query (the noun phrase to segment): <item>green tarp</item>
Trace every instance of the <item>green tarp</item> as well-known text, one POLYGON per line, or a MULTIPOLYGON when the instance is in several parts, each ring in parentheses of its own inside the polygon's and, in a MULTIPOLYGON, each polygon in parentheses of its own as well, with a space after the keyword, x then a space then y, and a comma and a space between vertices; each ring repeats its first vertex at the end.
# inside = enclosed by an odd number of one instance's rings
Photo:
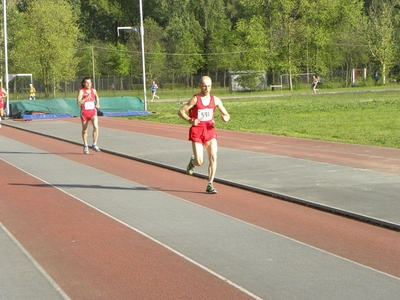
MULTIPOLYGON (((76 98, 57 98, 59 99, 39 100, 34 100, 10 101, 10 116, 18 118, 24 115, 28 115, 40 113, 58 115, 65 115, 80 116, 80 109, 76 103, 76 98)), ((100 104, 99 115, 106 113, 111 113, 139 111, 144 111, 144 106, 140 98, 136 97, 113 97, 103 98, 100 98, 100 104)))

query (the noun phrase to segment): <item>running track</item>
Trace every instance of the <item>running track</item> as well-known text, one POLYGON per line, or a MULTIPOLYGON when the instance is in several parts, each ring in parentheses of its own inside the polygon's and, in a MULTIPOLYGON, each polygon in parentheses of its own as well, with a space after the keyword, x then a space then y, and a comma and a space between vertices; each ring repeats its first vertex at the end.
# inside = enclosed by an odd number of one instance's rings
MULTIPOLYGON (((0 159, 0 223, 23 247, 70 299, 253 299, 254 295, 197 265, 116 219, 104 214, 62 191, 62 186, 52 186, 0 159)), ((205 180, 105 153, 84 156, 76 145, 2 126, 0 135, 88 167, 137 183, 270 231, 396 277, 400 278, 400 244, 399 233, 250 192, 218 184, 219 194, 211 196, 198 192, 200 186, 205 186, 205 180)), ((277 154, 376 170, 399 174, 399 170, 393 166, 396 152, 386 148, 385 158, 381 153, 363 153, 358 146, 351 146, 355 150, 341 149, 347 145, 340 144, 306 143, 302 140, 265 136, 265 140, 260 140, 258 135, 224 132, 224 138, 220 138, 220 146, 277 154), (375 160, 366 163, 365 156, 377 156, 375 160), (319 147, 317 155, 311 155, 309 149, 319 147)), ((129 130, 146 134, 186 139, 187 127, 102 118, 101 127, 129 130)))

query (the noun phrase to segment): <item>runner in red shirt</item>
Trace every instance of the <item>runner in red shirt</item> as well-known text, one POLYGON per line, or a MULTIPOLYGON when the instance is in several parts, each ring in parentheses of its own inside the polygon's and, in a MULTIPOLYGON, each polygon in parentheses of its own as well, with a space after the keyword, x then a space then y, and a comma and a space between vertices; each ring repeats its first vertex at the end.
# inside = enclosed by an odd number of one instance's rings
POLYGON ((80 106, 81 112, 82 136, 83 141, 84 145, 83 154, 89 154, 89 149, 87 141, 87 133, 88 129, 89 121, 91 121, 93 128, 93 142, 92 149, 97 152, 101 151, 97 145, 98 133, 99 129, 98 126, 98 122, 97 109, 100 108, 99 98, 96 90, 91 87, 92 85, 91 80, 88 76, 82 80, 81 84, 81 88, 78 93, 77 101, 77 105, 80 106))
MULTIPOLYGON (((0 87, 0 122, 1 122, 1 118, 4 117, 4 107, 5 103, 4 100, 7 96, 7 92, 5 91, 3 87, 0 87)), ((0 125, 1 128, 1 123, 0 125)))
POLYGON ((192 141, 192 146, 193 154, 187 167, 187 173, 192 176, 195 166, 200 166, 204 164, 203 151, 203 146, 206 150, 209 158, 208 175, 208 184, 206 190, 207 193, 216 194, 217 192, 213 186, 213 181, 215 176, 217 165, 217 152, 218 148, 217 143, 217 134, 214 125, 214 113, 216 107, 220 111, 222 120, 227 123, 230 119, 230 116, 219 98, 211 94, 211 89, 212 81, 210 77, 206 76, 201 78, 200 87, 200 93, 193 96, 179 111, 178 115, 192 125, 189 131, 189 140, 192 141))

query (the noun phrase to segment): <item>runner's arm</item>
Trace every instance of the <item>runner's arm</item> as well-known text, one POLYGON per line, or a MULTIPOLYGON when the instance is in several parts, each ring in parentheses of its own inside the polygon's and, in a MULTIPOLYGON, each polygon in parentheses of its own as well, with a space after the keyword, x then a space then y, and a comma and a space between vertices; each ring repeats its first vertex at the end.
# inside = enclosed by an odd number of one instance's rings
POLYGON ((96 108, 100 108, 100 102, 99 97, 96 90, 94 89, 93 89, 95 96, 95 98, 96 108))
POLYGON ((214 96, 214 99, 216 107, 217 107, 221 114, 221 117, 222 121, 227 122, 230 120, 230 116, 223 104, 220 98, 214 96))
POLYGON ((188 111, 197 103, 197 99, 196 96, 193 96, 186 104, 182 106, 180 110, 178 111, 178 115, 187 122, 188 122, 192 125, 197 125, 199 122, 200 121, 196 119, 196 120, 191 119, 187 114, 188 111))

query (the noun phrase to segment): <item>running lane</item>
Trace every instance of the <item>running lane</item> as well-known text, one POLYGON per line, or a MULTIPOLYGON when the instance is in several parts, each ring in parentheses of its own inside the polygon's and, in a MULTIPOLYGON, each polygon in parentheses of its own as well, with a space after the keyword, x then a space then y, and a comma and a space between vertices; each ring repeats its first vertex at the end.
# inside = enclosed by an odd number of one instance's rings
MULTIPOLYGON (((7 197, 1 197, 1 221, 18 239, 72 298, 81 298, 83 291, 90 293, 87 298, 109 298, 117 289, 121 294, 119 299, 127 299, 126 295, 150 296, 146 298, 175 298, 210 299, 247 298, 245 294, 187 262, 117 222, 82 204, 54 188, 47 186, 41 182, 2 162, 1 192, 7 197)), ((190 201, 289 237, 389 274, 399 277, 400 266, 396 256, 400 249, 398 233, 364 224, 282 201, 220 185, 218 195, 210 196, 195 192, 204 184, 203 180, 105 154, 85 156, 80 153, 80 147, 16 130, 3 127, 2 134, 11 138, 66 158, 190 201)))
MULTIPOLYGON (((400 149, 367 146, 334 142, 329 142, 306 139, 285 137, 265 134, 259 134, 229 131, 225 130, 219 137, 218 142, 220 146, 233 149, 285 156, 319 162, 335 164, 345 166, 383 172, 400 175, 400 149)), ((187 140, 188 134, 188 126, 184 126, 123 119, 119 118, 101 118, 101 126, 114 129, 121 129, 134 132, 178 139, 187 140)), ((68 119, 72 122, 77 122, 77 119, 68 119)), ((219 128, 217 132, 223 132, 219 128)))
MULTIPOLYGON (((71 299, 252 299, 246 293, 188 261, 145 236, 120 222, 79 201, 75 198, 16 168, 0 159, 0 189, 1 193, 0 208, 0 222, 21 244, 71 299)), ((109 166, 118 174, 129 176, 134 170, 147 172, 143 166, 137 170, 137 165, 105 154, 89 157, 76 152, 77 146, 7 128, 2 128, 3 135, 82 163, 88 163, 97 169, 100 165, 109 166), (121 173, 117 169, 121 167, 125 170, 121 173)), ((2 290, 11 289, 16 285, 8 286, 3 281, 2 290)))

